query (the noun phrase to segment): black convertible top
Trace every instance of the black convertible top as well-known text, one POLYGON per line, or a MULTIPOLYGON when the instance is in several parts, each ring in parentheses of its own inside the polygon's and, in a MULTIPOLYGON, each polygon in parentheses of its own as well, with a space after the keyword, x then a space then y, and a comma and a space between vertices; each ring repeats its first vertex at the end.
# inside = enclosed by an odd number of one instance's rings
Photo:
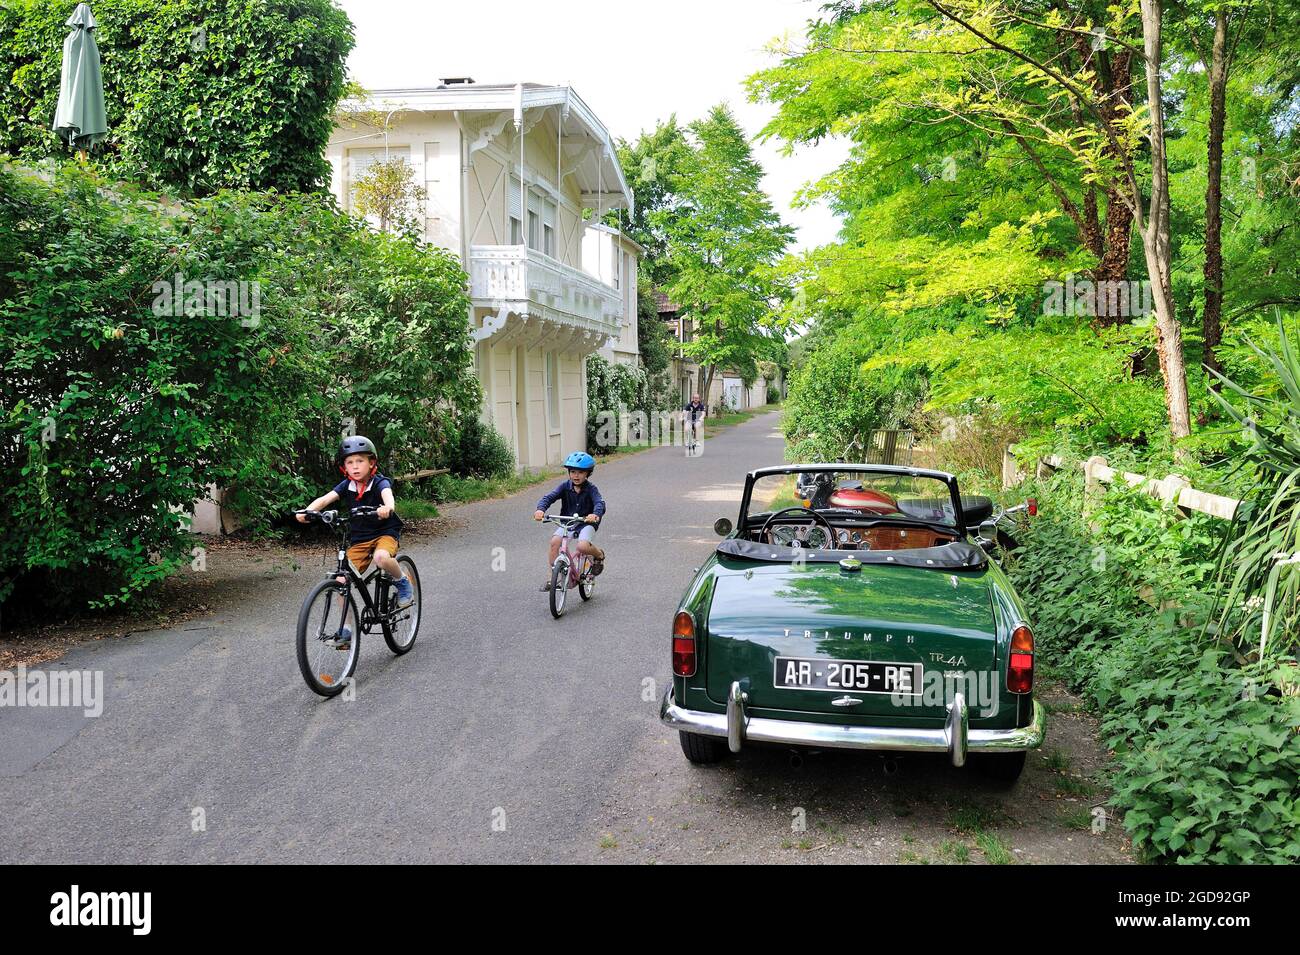
POLYGON ((954 541, 944 545, 921 548, 889 550, 849 550, 797 548, 758 543, 737 538, 727 538, 720 542, 716 550, 720 554, 730 557, 773 563, 792 563, 798 556, 808 563, 836 563, 847 557, 855 558, 863 564, 888 564, 931 569, 981 569, 987 564, 987 556, 981 548, 964 541, 954 541))

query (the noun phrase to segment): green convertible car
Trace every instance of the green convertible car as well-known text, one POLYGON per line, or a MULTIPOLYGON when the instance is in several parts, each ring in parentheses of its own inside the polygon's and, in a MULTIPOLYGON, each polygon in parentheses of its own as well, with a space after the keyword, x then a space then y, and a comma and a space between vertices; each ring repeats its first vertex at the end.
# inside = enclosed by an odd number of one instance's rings
MULTIPOLYGON (((770 467, 747 474, 737 525, 722 517, 714 527, 724 538, 688 587, 673 621, 672 683, 661 704, 661 722, 679 731, 683 752, 692 763, 713 763, 753 742, 801 747, 948 753, 955 766, 969 764, 1008 784, 1019 778, 1028 751, 1044 740, 1044 714, 1033 696, 1034 638, 1022 603, 990 554, 1009 541, 989 498, 960 495, 955 477, 942 472, 902 467, 839 464, 770 467)), ((1033 501, 1010 510, 1033 510, 1033 501)))

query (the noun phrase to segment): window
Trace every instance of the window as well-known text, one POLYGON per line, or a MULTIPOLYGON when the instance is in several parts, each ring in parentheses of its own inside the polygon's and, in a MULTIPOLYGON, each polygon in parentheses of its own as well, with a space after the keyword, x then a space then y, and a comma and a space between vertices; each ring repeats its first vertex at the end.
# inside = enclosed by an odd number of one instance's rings
POLYGON ((556 257, 555 237, 556 205, 554 201, 548 199, 543 202, 543 252, 550 257, 556 257))
POLYGON ((556 351, 546 352, 545 371, 545 385, 548 427, 551 432, 559 430, 559 421, 560 413, 558 360, 556 351))
MULTIPOLYGON (((620 257, 620 252, 616 247, 612 247, 612 268, 613 286, 615 290, 621 290, 622 286, 622 273, 620 257)), ((611 239, 611 247, 614 243, 611 239)))
POLYGON ((530 209, 528 213, 528 246, 532 249, 540 249, 541 240, 540 231, 540 218, 535 210, 530 209))

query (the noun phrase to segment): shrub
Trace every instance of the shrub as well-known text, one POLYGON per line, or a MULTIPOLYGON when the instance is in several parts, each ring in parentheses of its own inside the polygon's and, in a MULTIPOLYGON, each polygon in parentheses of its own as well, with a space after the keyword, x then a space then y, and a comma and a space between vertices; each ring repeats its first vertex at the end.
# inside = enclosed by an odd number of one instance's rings
POLYGON ((856 441, 865 442, 873 430, 899 426, 920 401, 923 381, 911 371, 892 368, 868 374, 862 368, 864 355, 852 337, 846 336, 828 341, 809 351, 799 366, 791 373, 783 420, 783 425, 788 443, 787 455, 793 461, 833 461, 845 455, 846 449, 856 441))
POLYGON ((466 277, 454 257, 389 236, 375 235, 316 196, 222 193, 184 207, 98 178, 72 164, 41 177, 0 165, 0 429, 0 466, 22 478, 0 487, 0 508, 11 525, 0 545, 0 601, 18 587, 64 609, 126 601, 189 558, 183 511, 212 484, 229 489, 228 501, 259 530, 290 506, 299 506, 336 480, 330 459, 347 417, 377 440, 387 470, 429 465, 455 435, 454 421, 477 409, 479 392, 470 372, 466 277), (255 314, 233 314, 204 296, 163 301, 180 281, 238 280, 257 290, 255 314))
POLYGON ((666 397, 657 390, 655 379, 644 369, 606 360, 596 353, 586 358, 587 386, 587 448, 594 452, 612 451, 617 441, 617 430, 613 424, 622 413, 645 413, 647 422, 653 421, 667 406, 666 397))
POLYGON ((513 473, 515 468, 514 454, 507 440, 489 424, 484 422, 476 415, 467 415, 462 422, 457 436, 446 448, 445 462, 455 476, 481 478, 505 477, 513 473))
POLYGON ((1300 857, 1300 699, 1279 693, 1278 669, 1239 666, 1226 648, 1206 638, 1202 625, 1210 614, 1216 552, 1223 530, 1222 523, 1203 515, 1177 520, 1153 499, 1134 491, 1109 490, 1084 519, 1082 479, 1072 470, 1035 489, 1043 508, 1008 569, 1032 613, 1040 660, 1088 698, 1100 714, 1105 742, 1115 751, 1113 805, 1120 810, 1136 847, 1155 860, 1201 863, 1296 862, 1300 857))
MULTIPOLYGON (((288 191, 317 189, 329 180, 330 168, 323 152, 333 128, 333 111, 345 88, 345 61, 355 42, 348 16, 329 0, 98 0, 93 4, 102 63, 108 136, 95 152, 118 176, 200 195, 225 187, 288 191)), ((0 4, 0 151, 29 158, 67 155, 67 148, 49 128, 60 89, 61 53, 71 3, 47 0, 0 4)))

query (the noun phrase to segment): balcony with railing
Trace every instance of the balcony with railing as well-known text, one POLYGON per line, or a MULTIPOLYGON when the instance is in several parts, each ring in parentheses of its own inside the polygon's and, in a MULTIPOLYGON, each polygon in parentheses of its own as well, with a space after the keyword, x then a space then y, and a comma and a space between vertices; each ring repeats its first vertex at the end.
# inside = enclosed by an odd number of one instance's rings
POLYGON ((521 312, 607 336, 617 336, 621 327, 623 303, 618 292, 585 272, 557 260, 525 245, 497 246, 476 245, 471 247, 470 261, 471 295, 476 305, 521 312))

